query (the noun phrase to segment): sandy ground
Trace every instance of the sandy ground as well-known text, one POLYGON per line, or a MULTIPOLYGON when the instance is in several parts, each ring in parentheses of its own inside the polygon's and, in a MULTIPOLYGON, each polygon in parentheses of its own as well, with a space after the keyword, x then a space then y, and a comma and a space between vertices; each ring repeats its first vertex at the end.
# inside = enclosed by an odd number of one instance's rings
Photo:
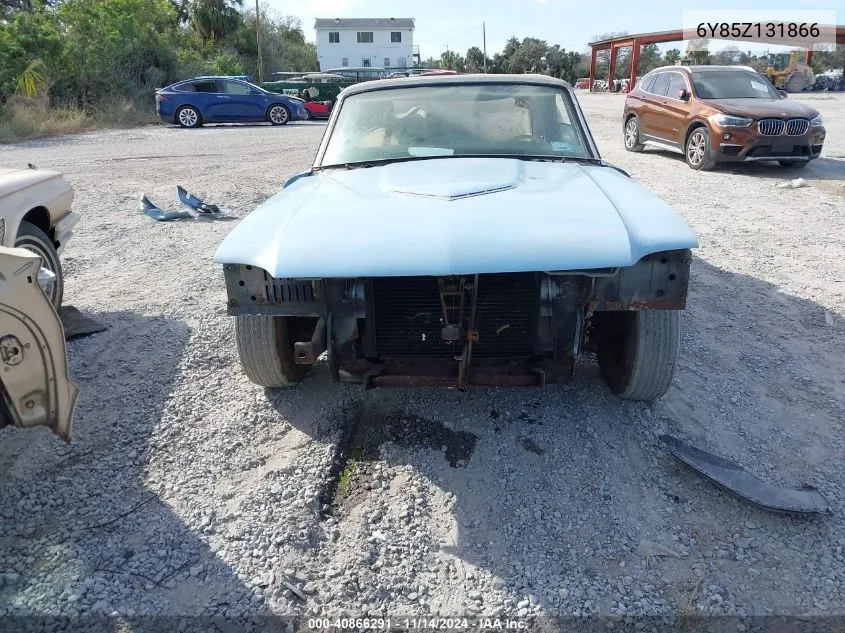
POLYGON ((176 184, 243 216, 311 162, 324 125, 216 126, 193 131, 160 127, 94 133, 0 147, 0 165, 34 164, 62 170, 76 189, 76 207, 84 216, 64 256, 67 302, 101 319, 109 330, 68 344, 71 371, 81 390, 72 445, 66 446, 45 431, 0 430, 0 614, 224 615, 299 614, 690 614, 845 614, 845 411, 845 96, 807 95, 826 119, 828 135, 822 158, 795 176, 773 165, 747 165, 694 173, 678 155, 652 150, 637 155, 623 151, 620 116, 623 96, 579 95, 602 154, 671 203, 699 234, 684 325, 682 361, 669 394, 654 406, 618 401, 602 385, 594 362, 585 359, 573 384, 537 390, 363 391, 330 383, 325 366, 293 391, 266 392, 247 381, 239 369, 220 271, 210 258, 234 222, 154 223, 138 212, 142 192, 163 207, 177 208, 176 184), (740 462, 770 483, 820 487, 834 510, 830 517, 800 519, 766 513, 715 488, 673 462, 655 438, 665 430, 740 462), (342 505, 329 520, 321 516, 336 444, 351 424, 381 429, 392 442, 375 446, 348 483, 342 505), (777 188, 776 184, 800 176, 810 182, 804 189, 777 188))

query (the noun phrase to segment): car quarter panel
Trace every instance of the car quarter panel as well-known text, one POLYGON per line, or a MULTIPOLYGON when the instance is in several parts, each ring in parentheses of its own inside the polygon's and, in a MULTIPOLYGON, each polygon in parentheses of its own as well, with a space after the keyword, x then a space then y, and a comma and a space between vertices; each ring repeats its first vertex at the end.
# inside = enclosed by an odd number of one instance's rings
POLYGON ((535 162, 493 158, 452 158, 407 162, 356 170, 331 169, 298 180, 251 213, 225 239, 214 256, 215 263, 255 265, 277 278, 334 278, 460 274, 584 269, 632 265, 647 253, 698 246, 690 227, 661 199, 612 168, 565 163, 535 162))
POLYGON ((74 196, 72 186, 56 170, 25 169, 0 176, 0 215, 5 223, 5 233, 2 246, 13 246, 19 230, 20 223, 28 212, 37 208, 46 208, 52 226, 69 215, 74 196))

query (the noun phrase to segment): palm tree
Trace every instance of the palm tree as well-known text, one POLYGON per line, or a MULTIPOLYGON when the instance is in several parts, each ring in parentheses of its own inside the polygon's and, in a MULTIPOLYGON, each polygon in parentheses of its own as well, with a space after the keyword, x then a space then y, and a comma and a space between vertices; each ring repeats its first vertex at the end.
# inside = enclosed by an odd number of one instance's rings
POLYGON ((243 0, 191 0, 189 10, 190 22, 192 26, 201 37, 204 43, 217 41, 224 38, 235 31, 240 23, 241 15, 239 10, 243 5, 243 0))

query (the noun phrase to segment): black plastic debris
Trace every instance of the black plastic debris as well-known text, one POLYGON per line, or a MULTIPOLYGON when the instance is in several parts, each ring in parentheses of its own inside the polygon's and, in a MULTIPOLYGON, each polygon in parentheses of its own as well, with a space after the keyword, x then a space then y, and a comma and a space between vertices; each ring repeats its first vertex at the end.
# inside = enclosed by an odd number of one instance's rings
POLYGON ((182 187, 177 185, 177 191, 180 201, 187 206, 201 213, 221 213, 220 208, 216 205, 206 203, 194 195, 188 192, 182 187))
POLYGON ((104 331, 107 327, 93 318, 80 312, 76 307, 68 305, 61 305, 58 312, 64 331, 65 339, 68 340, 104 331))
POLYGON ((814 486, 805 485, 799 488, 781 488, 761 481, 734 462, 685 443, 679 439, 669 435, 661 435, 660 439, 672 455, 718 485, 739 496, 765 509, 778 512, 806 514, 830 513, 828 501, 814 486))
POLYGON ((228 211, 213 204, 207 204, 196 196, 188 192, 182 187, 177 185, 177 193, 180 201, 192 210, 175 211, 165 210, 152 203, 146 195, 142 196, 141 209, 144 214, 157 221, 167 221, 185 219, 229 219, 233 217, 228 211))

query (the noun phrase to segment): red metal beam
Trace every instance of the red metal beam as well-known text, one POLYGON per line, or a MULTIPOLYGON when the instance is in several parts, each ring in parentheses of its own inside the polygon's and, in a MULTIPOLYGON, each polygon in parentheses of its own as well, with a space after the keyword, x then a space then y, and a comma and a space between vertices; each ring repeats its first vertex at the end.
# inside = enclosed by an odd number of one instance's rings
POLYGON ((632 46, 631 63, 628 91, 632 91, 636 83, 636 79, 638 72, 638 66, 641 46, 638 40, 635 39, 632 46))
POLYGON ((591 51, 591 60, 589 74, 589 81, 588 90, 591 91, 593 90, 593 84, 595 76, 597 56, 598 49, 594 48, 591 51))
POLYGON ((608 75, 608 91, 613 93, 615 74, 615 69, 618 51, 618 48, 611 48, 609 64, 608 75))
MULTIPOLYGON (((627 35, 615 38, 590 42, 589 46, 594 50, 604 50, 610 48, 631 46, 636 39, 641 45, 665 43, 680 41, 685 39, 698 39, 698 35, 693 28, 684 30, 674 30, 654 32, 634 35, 627 35)), ((845 25, 819 25, 820 36, 829 40, 834 38, 838 44, 845 44, 845 25)), ((777 42, 789 46, 800 47, 807 44, 806 40, 798 37, 791 41, 787 39, 777 42)), ((735 38, 739 41, 755 41, 745 38, 735 38)), ((732 38, 719 38, 723 40, 732 38)))

